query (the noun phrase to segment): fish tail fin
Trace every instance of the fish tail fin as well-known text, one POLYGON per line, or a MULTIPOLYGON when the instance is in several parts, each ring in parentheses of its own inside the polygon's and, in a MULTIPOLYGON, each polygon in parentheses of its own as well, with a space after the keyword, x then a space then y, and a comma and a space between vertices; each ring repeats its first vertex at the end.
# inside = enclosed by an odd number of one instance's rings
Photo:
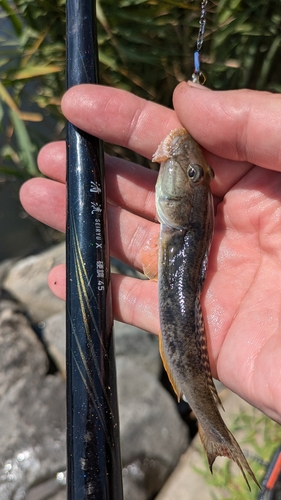
POLYGON ((209 466, 211 472, 212 474, 212 467, 215 460, 217 456, 223 456, 227 457, 235 462, 239 467, 242 473, 248 487, 251 492, 251 488, 245 472, 246 470, 250 476, 260 489, 259 483, 257 480, 244 455, 239 445, 234 437, 230 431, 225 427, 228 434, 227 439, 222 437, 219 439, 217 438, 215 439, 212 433, 203 429, 199 424, 198 428, 200 437, 203 445, 206 452, 209 466))

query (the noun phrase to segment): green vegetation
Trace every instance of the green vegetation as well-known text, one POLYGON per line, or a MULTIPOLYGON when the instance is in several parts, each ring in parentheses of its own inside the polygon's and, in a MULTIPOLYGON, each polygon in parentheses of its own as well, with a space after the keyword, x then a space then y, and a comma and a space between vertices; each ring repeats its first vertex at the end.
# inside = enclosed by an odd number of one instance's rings
MULTIPOLYGON (((12 170, 27 176, 37 175, 35 160, 37 151, 46 141, 59 137, 63 124, 59 108, 59 102, 65 86, 65 0, 39 0, 35 2, 28 0, 0 0, 0 75, 0 115, 5 139, 1 146, 1 158, 0 169, 5 172, 12 170)), ((169 106, 173 90, 179 81, 190 78, 193 71, 193 55, 196 45, 200 7, 200 0, 97 0, 98 33, 100 52, 100 77, 101 83, 129 90, 141 96, 169 106)), ((207 77, 207 85, 216 89, 247 88, 281 91, 278 63, 281 59, 281 9, 280 0, 209 0, 205 40, 202 53, 202 69, 207 77)))
MULTIPOLYGON (((266 470, 265 464, 269 462, 273 454, 281 442, 281 426, 264 415, 256 409, 252 408, 251 413, 243 414, 239 414, 235 419, 230 429, 238 439, 239 443, 251 465, 252 470, 259 481, 262 481, 266 470)), ((244 479, 237 466, 227 459, 223 460, 222 466, 217 460, 213 476, 210 472, 204 452, 201 448, 200 452, 204 458, 205 469, 196 469, 199 474, 204 476, 205 481, 212 486, 212 495, 215 500, 257 500, 259 489, 252 480, 248 477, 251 488, 250 493, 244 479)))

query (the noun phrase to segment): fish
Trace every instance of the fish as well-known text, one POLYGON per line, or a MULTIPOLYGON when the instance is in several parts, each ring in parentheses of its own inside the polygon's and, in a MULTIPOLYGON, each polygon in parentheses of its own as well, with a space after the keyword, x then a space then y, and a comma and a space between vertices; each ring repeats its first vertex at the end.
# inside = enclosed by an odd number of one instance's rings
POLYGON ((223 421, 218 407, 222 405, 212 378, 208 353, 206 333, 200 299, 207 271, 208 258, 214 230, 214 214, 213 201, 210 184, 214 177, 213 169, 206 163, 200 146, 185 129, 175 129, 162 141, 151 160, 161 164, 156 184, 156 210, 160 226, 160 234, 158 246, 158 270, 153 272, 151 265, 152 259, 143 259, 144 272, 151 279, 158 279, 160 325, 159 348, 164 367, 179 401, 184 396, 197 418, 199 434, 207 456, 210 472, 217 456, 225 456, 233 460, 239 467, 250 490, 250 485, 246 475, 246 471, 258 486, 260 486, 238 443, 223 421))

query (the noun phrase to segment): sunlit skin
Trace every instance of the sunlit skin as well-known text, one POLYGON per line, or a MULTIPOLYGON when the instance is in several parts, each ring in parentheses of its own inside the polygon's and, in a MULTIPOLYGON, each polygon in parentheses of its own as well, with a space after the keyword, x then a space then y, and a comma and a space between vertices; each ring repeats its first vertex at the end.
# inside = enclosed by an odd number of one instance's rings
MULTIPOLYGON (((212 186, 216 207, 215 230, 202 302, 207 329, 209 354, 213 375, 242 397, 281 423, 281 139, 281 97, 270 93, 241 90, 237 91, 216 92, 182 83, 174 91, 174 111, 146 101, 126 92, 101 86, 83 85, 70 89, 62 99, 62 110, 67 119, 80 128, 108 142, 124 146, 150 159, 161 141, 173 129, 184 126, 204 149, 205 157, 216 174, 212 186)), ((106 157, 106 172, 110 242, 112 255, 138 269, 142 270, 140 252, 147 240, 159 232, 159 225, 156 220, 154 191, 157 174, 142 167, 116 158, 106 157)), ((49 179, 37 178, 29 181, 21 188, 21 200, 26 211, 39 220, 61 231, 65 229, 65 206, 66 202, 65 177, 66 163, 64 142, 57 142, 45 146, 39 154, 38 163, 40 169, 49 179)), ((112 276, 114 314, 116 318, 157 334, 159 330, 157 283, 152 281, 142 281, 119 275, 112 276)), ((60 298, 65 299, 65 266, 59 266, 51 271, 48 280, 51 290, 60 298)))

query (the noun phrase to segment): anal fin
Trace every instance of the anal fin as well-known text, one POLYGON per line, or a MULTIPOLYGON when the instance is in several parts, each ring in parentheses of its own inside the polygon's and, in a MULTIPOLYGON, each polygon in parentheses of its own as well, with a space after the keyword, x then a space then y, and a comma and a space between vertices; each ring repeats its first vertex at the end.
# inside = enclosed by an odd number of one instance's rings
POLYGON ((162 338, 162 334, 160 331, 159 336, 159 350, 163 365, 168 376, 170 382, 175 393, 177 397, 179 403, 183 394, 181 390, 178 386, 176 382, 175 378, 167 360, 164 350, 162 338))

